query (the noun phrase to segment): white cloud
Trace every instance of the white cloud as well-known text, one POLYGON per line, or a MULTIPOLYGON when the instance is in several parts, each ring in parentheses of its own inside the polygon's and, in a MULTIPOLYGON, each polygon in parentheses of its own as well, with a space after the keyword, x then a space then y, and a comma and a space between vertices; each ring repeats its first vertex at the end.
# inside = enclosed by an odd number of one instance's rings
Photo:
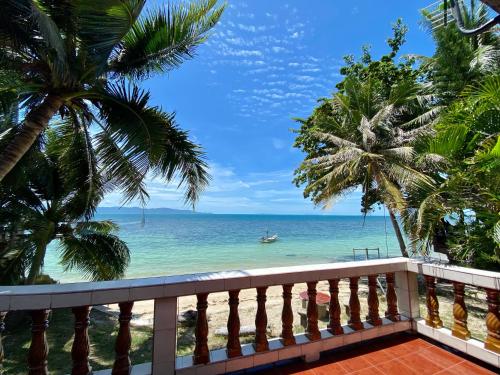
POLYGON ((311 76, 305 75, 301 75, 294 77, 299 81, 306 82, 310 82, 315 80, 315 78, 311 76))
POLYGON ((258 57, 262 56, 262 52, 258 50, 252 50, 238 49, 226 48, 222 50, 221 54, 224 56, 246 57, 256 56, 258 57))
POLYGON ((286 48, 277 46, 274 46, 271 48, 273 52, 278 53, 287 51, 286 50, 286 48))
POLYGON ((281 139, 276 138, 272 138, 272 142, 273 146, 275 149, 280 150, 284 148, 285 146, 285 142, 281 139))

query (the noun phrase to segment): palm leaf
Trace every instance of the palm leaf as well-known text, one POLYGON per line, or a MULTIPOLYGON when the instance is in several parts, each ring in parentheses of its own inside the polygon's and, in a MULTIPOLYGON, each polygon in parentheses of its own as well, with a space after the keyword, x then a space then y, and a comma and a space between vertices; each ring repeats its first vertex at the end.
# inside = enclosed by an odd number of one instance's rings
POLYGON ((111 150, 112 144, 121 146, 121 161, 124 156, 140 175, 133 174, 135 178, 140 177, 144 178, 148 172, 152 172, 153 176, 158 176, 170 182, 177 178, 179 187, 185 187, 185 201, 193 204, 197 201, 199 194, 207 185, 209 178, 207 170, 207 165, 200 147, 190 141, 187 132, 181 131, 177 125, 173 114, 168 114, 155 107, 148 107, 149 94, 133 86, 129 88, 124 84, 109 86, 107 92, 101 94, 99 99, 100 113, 106 135, 106 144, 108 157, 116 154, 116 150, 111 150))
POLYGON ((145 0, 101 0, 98 7, 95 2, 86 0, 75 0, 73 4, 75 15, 75 20, 78 24, 79 36, 85 49, 85 52, 98 69, 97 74, 103 69, 112 53, 132 27, 137 20, 146 2, 145 0))
POLYGON ((107 223, 99 225, 94 223, 89 223, 86 225, 80 225, 75 228, 74 233, 63 236, 60 241, 61 263, 66 271, 76 269, 83 274, 83 277, 93 280, 111 280, 123 277, 130 260, 129 250, 125 242, 119 239, 116 235, 110 234, 107 223))
POLYGON ((39 0, 32 0, 31 9, 32 15, 40 31, 41 36, 49 49, 56 51, 56 67, 60 75, 63 76, 67 73, 68 66, 67 65, 67 59, 65 46, 65 42, 58 27, 48 14, 46 10, 39 0))
POLYGON ((193 57, 196 47, 206 40, 208 31, 215 26, 223 12, 224 6, 216 8, 217 0, 205 0, 194 2, 188 5, 182 3, 175 5, 169 3, 165 8, 151 10, 147 16, 139 18, 133 25, 129 32, 125 35, 118 54, 110 63, 110 69, 115 73, 139 77, 147 76, 155 72, 164 72, 179 66, 184 60, 193 57))
POLYGON ((338 147, 356 147, 358 146, 354 143, 350 141, 343 139, 332 134, 326 133, 327 132, 314 131, 311 135, 315 138, 321 141, 332 144, 338 147))
POLYGON ((149 198, 144 180, 147 172, 144 165, 137 164, 135 159, 126 154, 119 146, 107 130, 103 130, 95 135, 96 149, 99 162, 102 166, 101 172, 112 187, 120 189, 124 195, 124 204, 137 198, 143 207, 149 198))

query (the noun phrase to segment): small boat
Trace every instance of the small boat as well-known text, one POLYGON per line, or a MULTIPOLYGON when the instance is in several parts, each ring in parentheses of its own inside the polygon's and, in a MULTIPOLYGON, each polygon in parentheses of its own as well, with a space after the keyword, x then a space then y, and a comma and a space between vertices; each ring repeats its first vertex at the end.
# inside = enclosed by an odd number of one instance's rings
POLYGON ((261 237, 260 240, 261 243, 270 243, 274 242, 278 240, 278 236, 279 235, 275 234, 271 236, 270 237, 268 232, 266 232, 266 236, 261 237))

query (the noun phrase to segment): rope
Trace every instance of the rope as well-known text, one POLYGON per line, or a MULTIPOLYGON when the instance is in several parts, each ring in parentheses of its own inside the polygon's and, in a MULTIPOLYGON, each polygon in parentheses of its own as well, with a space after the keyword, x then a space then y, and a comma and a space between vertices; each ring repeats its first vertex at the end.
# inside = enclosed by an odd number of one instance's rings
POLYGON ((385 233, 386 251, 386 258, 388 258, 388 250, 389 252, 388 245, 388 238, 387 229, 386 214, 385 205, 383 205, 384 217, 384 227, 385 233))

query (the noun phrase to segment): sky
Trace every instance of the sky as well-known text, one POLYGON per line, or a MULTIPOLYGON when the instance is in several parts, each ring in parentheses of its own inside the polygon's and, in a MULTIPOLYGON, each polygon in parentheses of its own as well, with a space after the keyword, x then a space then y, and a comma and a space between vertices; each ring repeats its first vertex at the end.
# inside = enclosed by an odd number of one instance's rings
MULTIPOLYGON (((432 55, 434 47, 431 37, 419 24, 419 9, 429 5, 432 1, 412 0, 353 0, 347 1, 325 0, 228 0, 226 9, 219 24, 214 28, 207 42, 198 48, 195 58, 184 63, 181 67, 166 74, 149 79, 144 86, 150 90, 154 104, 168 111, 175 111, 178 124, 189 132, 191 139, 203 146, 209 164, 212 181, 196 206, 196 211, 218 213, 290 214, 321 214, 360 215, 360 192, 356 191, 337 201, 327 211, 303 198, 303 187, 297 187, 292 183, 294 170, 299 166, 305 155, 293 147, 294 137, 293 129, 299 128, 295 118, 306 118, 313 110, 319 98, 330 97, 341 78, 339 71, 343 64, 342 57, 347 54, 361 55, 361 45, 369 44, 375 59, 388 52, 386 39, 391 36, 391 24, 400 17, 409 28, 407 41, 400 54, 432 55)), ((149 179, 147 186, 151 198, 147 207, 187 208, 183 205, 182 193, 175 184, 149 179)), ((105 197, 102 206, 118 206, 122 204, 120 193, 114 192, 105 197)), ((156 0, 157 5, 161 6, 163 0, 156 0)))

